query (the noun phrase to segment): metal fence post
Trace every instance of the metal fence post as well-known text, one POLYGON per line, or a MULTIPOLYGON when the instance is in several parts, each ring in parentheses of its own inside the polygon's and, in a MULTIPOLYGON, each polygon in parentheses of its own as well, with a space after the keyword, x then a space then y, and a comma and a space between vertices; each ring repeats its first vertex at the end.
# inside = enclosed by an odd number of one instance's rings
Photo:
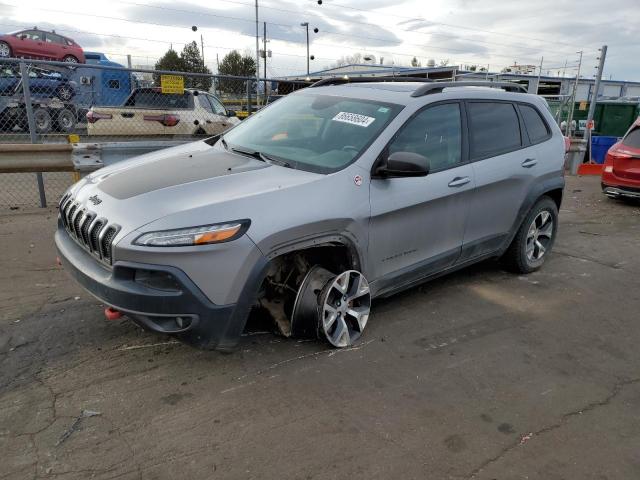
POLYGON ((251 94, 250 81, 248 78, 246 81, 246 85, 247 105, 247 109, 248 115, 250 115, 252 110, 251 103, 251 94))
MULTIPOLYGON (((31 143, 33 144, 38 143, 38 139, 37 135, 30 90, 29 74, 27 66, 24 62, 20 62, 20 69, 22 82, 23 94, 31 143)), ((46 208, 47 204, 44 186, 44 181, 42 172, 37 172, 36 175, 41 208, 46 208)))

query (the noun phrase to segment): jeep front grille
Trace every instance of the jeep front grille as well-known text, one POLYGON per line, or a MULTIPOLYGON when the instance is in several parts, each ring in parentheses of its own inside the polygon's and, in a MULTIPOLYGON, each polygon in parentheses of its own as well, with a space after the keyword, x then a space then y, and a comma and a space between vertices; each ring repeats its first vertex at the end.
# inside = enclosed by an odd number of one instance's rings
POLYGON ((100 218, 93 212, 91 212, 84 208, 69 195, 63 197, 59 205, 60 217, 64 228, 75 241, 104 263, 111 264, 112 260, 112 243, 120 228, 117 224, 109 224, 105 218, 100 218))

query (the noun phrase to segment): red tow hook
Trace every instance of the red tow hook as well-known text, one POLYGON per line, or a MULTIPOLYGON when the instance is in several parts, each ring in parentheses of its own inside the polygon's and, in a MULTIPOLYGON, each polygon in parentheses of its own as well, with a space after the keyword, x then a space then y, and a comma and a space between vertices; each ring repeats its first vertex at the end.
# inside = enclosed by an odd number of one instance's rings
POLYGON ((123 315, 123 313, 111 307, 106 307, 108 308, 105 308, 104 312, 106 319, 112 321, 120 319, 123 315))

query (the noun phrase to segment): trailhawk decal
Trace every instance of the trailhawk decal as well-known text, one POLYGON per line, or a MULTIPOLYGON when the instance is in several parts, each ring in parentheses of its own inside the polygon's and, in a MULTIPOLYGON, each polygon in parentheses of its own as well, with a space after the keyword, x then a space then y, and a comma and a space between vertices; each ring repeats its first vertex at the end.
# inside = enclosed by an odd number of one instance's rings
POLYGON ((363 127, 367 127, 376 120, 375 118, 364 115, 346 112, 340 112, 331 120, 350 124, 363 127))

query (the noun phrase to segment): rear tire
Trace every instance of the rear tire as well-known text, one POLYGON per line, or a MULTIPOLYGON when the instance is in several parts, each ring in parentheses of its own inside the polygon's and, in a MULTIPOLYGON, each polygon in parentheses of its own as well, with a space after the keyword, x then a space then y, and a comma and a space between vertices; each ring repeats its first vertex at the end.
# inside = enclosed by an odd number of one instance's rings
POLYGON ((5 42, 0 42, 0 57, 3 58, 8 58, 12 57, 12 52, 11 48, 9 44, 5 42))
POLYGON ((37 134, 42 134, 49 133, 52 128, 52 120, 51 116, 48 111, 42 108, 36 108, 33 113, 34 115, 34 121, 37 134))
POLYGON ((76 119, 75 114, 70 110, 65 108, 60 111, 56 117, 56 129, 60 132, 66 133, 70 133, 74 131, 75 127, 76 119))
POLYGON ((511 244, 501 259, 506 269, 515 273, 527 274, 538 270, 544 263, 554 244, 558 222, 558 210, 554 200, 544 195, 536 203, 525 218, 511 244))
POLYGON ((63 62, 70 63, 79 63, 78 59, 74 56, 72 55, 68 55, 63 58, 63 62))

